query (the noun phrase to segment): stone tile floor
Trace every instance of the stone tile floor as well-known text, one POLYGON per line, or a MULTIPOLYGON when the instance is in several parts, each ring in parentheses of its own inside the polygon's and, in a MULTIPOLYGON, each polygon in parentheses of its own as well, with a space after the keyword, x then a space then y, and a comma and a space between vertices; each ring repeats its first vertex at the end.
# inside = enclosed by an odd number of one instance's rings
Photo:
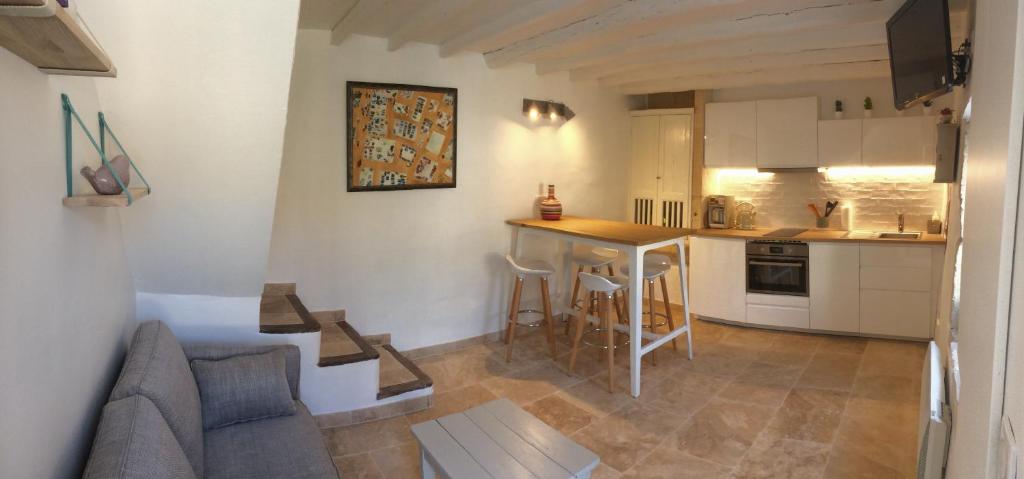
POLYGON ((683 340, 677 353, 668 345, 659 350, 656 367, 644 359, 642 393, 638 400, 628 396, 628 366, 625 353, 616 355, 615 393, 607 392, 607 368, 592 348, 581 351, 575 374, 567 374, 568 339, 559 332, 558 359, 553 363, 543 333, 535 330, 518 337, 512 363, 505 363, 503 343, 487 343, 415 361, 435 382, 434 406, 422 412, 359 425, 322 430, 343 478, 419 478, 419 450, 409 430, 412 424, 457 412, 498 397, 506 397, 598 454, 603 461, 594 478, 898 478, 914 476, 920 374, 925 348, 921 343, 825 336, 751 329, 694 321, 695 360, 687 361, 683 340))

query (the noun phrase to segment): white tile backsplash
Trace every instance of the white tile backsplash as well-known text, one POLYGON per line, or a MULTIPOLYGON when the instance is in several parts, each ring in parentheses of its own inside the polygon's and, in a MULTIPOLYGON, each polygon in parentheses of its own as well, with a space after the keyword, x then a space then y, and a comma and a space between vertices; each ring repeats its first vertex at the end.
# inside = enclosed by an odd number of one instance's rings
POLYGON ((933 168, 912 168, 836 168, 823 172, 758 173, 754 170, 711 169, 706 172, 704 190, 709 194, 733 195, 737 201, 749 201, 757 207, 756 224, 760 227, 815 227, 815 218, 806 205, 814 202, 823 213, 825 201, 838 198, 840 205, 832 215, 831 228, 840 228, 841 207, 851 207, 851 223, 855 230, 896 230, 896 212, 904 212, 908 231, 923 231, 935 211, 943 221, 946 209, 947 185, 932 183, 933 168))

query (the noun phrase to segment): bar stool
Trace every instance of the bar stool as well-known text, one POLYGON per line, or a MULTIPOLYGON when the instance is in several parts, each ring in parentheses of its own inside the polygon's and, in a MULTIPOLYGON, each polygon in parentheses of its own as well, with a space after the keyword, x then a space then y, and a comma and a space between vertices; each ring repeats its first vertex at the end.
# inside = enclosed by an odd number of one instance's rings
MULTIPOLYGON (((588 309, 593 308, 596 296, 592 295, 585 299, 579 298, 580 282, 578 274, 585 271, 589 267, 589 273, 599 273, 602 267, 607 267, 608 275, 614 277, 614 269, 612 264, 618 256, 619 252, 611 248, 595 247, 578 251, 573 250, 572 262, 578 265, 577 276, 574 281, 573 289, 570 302, 572 308, 588 309), (587 302, 586 308, 579 304, 582 300, 587 302)), ((568 318, 565 318, 565 334, 568 335, 570 324, 568 318)), ((616 307, 621 319, 621 312, 618 308, 619 302, 615 301, 616 307)), ((594 331, 599 332, 602 328, 598 328, 594 331)))
POLYGON ((506 361, 510 363, 515 336, 515 330, 517 325, 533 327, 545 324, 547 337, 553 358, 556 357, 556 346, 550 299, 549 280, 550 276, 554 274, 554 268, 549 264, 541 260, 523 259, 516 260, 510 254, 505 257, 516 276, 509 312, 506 336, 507 349, 506 354, 506 361), (543 307, 543 311, 531 309, 520 309, 520 302, 524 283, 527 277, 539 278, 543 307), (519 323, 519 313, 543 314, 543 319, 530 323, 519 323))
MULTIPOLYGON (((647 316, 649 322, 642 327, 649 329, 654 332, 657 327, 665 325, 665 321, 658 323, 656 318, 660 317, 665 318, 671 330, 675 330, 675 324, 670 305, 666 277, 666 273, 671 269, 671 261, 668 256, 661 254, 647 254, 644 258, 643 278, 647 286, 648 296, 648 310, 641 314, 647 316), (655 309, 655 293, 654 283, 657 278, 660 282, 665 313, 658 313, 655 309)), ((619 269, 624 275, 629 276, 629 265, 624 265, 619 269)), ((678 351, 677 338, 672 338, 673 349, 678 351)), ((652 362, 654 359, 654 351, 652 351, 652 362)), ((641 298, 644 292, 641 291, 641 298)))
MULTIPOLYGON (((627 283, 626 278, 579 272, 578 277, 583 287, 591 293, 597 296, 598 327, 603 328, 607 331, 606 338, 606 350, 608 366, 608 384, 609 392, 613 392, 614 384, 614 324, 609 313, 608 302, 614 300, 615 293, 625 288, 627 283)), ((586 308, 579 311, 576 318, 576 329, 573 339, 568 372, 573 373, 578 351, 586 323, 591 321, 589 313, 590 308, 586 308)))

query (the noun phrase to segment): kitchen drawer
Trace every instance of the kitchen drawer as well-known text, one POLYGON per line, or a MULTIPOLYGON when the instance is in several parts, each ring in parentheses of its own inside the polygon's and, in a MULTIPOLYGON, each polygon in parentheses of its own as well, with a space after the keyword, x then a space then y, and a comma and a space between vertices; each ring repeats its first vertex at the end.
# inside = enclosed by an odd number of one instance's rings
POLYGON ((910 268, 870 266, 860 268, 860 289, 886 290, 927 292, 931 290, 932 277, 930 268, 910 268))
POLYGON ((894 246, 860 245, 860 263, 862 267, 868 266, 891 267, 924 268, 931 268, 932 256, 932 248, 927 246, 894 246))
POLYGON ((808 308, 810 302, 808 296, 779 295, 772 294, 747 293, 746 298, 746 303, 749 304, 784 306, 802 308, 808 308))
POLYGON ((866 334, 920 338, 931 338, 931 294, 927 292, 860 290, 860 332, 866 334))
POLYGON ((809 317, 809 309, 792 307, 769 305, 747 304, 746 320, 748 323, 793 328, 808 329, 810 324, 809 317))

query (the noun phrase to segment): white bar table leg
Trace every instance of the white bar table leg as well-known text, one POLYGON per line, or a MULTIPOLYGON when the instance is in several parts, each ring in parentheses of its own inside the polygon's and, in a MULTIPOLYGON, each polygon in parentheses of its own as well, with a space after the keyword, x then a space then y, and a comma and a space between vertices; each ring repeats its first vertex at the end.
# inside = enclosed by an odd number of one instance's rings
POLYGON ((630 247, 627 251, 629 263, 629 293, 630 363, 631 395, 639 398, 641 385, 641 360, 642 298, 642 282, 643 252, 637 247, 630 247))
POLYGON ((684 238, 678 238, 675 243, 679 260, 680 285, 683 300, 683 304, 687 342, 687 346, 688 358, 692 361, 694 352, 692 338, 692 329, 690 315, 690 308, 688 294, 687 269, 686 262, 684 238))
POLYGON ((574 305, 569 304, 571 301, 572 287, 574 280, 572 268, 572 260, 574 248, 574 242, 570 239, 566 239, 565 243, 567 250, 563 256, 563 261, 562 265, 563 271, 563 275, 562 292, 560 304, 567 305, 568 309, 563 312, 563 318, 566 319, 571 315, 574 305))

